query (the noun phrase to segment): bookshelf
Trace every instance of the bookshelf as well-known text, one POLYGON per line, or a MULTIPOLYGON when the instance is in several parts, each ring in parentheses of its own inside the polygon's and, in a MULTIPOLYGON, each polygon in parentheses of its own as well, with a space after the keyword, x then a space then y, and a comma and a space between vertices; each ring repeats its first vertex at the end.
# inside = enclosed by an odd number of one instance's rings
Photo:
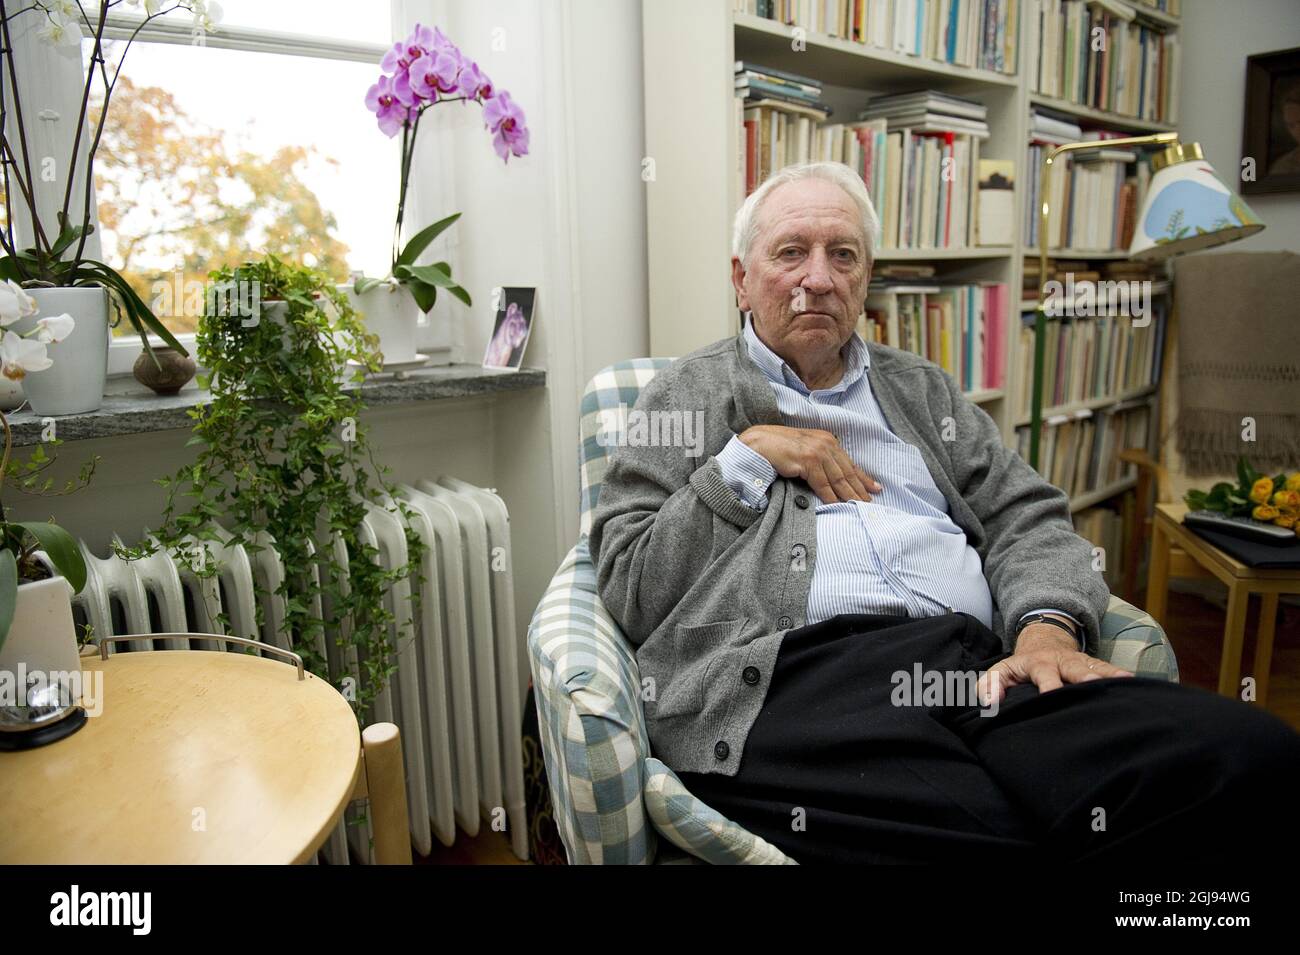
MULTIPOLYGON (((646 112, 646 156, 653 160, 655 176, 646 183, 651 348, 654 355, 680 355, 739 331, 739 317, 730 280, 731 223, 743 195, 743 162, 738 166, 742 133, 735 123, 732 75, 736 59, 817 79, 822 85, 821 101, 833 108, 829 123, 854 122, 869 97, 925 89, 978 100, 987 107, 988 138, 981 141, 979 158, 1014 161, 1013 244, 993 247, 878 250, 876 263, 926 263, 935 266, 934 284, 1005 282, 1010 293, 1004 340, 1006 378, 1002 387, 967 392, 997 423, 1008 447, 1017 447, 1016 429, 1028 423, 1020 408, 1022 355, 1019 331, 1025 258, 1039 254, 1025 234, 1024 211, 1028 199, 1026 159, 1033 110, 1048 111, 1061 119, 1126 135, 1176 130, 1176 115, 1149 120, 1039 92, 1025 69, 1038 34, 1026 25, 1037 0, 1019 0, 1021 13, 1014 74, 915 56, 807 29, 796 35, 794 26, 746 11, 744 0, 658 0, 642 5, 646 112)), ((1046 409, 1044 419, 1090 412, 1102 414, 1143 402, 1150 407, 1149 448, 1158 429, 1158 376, 1153 383, 1046 409)), ((1130 11, 1143 27, 1166 31, 1175 41, 1180 18, 1141 0, 1100 0, 1102 9, 1130 11)), ((1070 505, 1076 513, 1119 496, 1134 486, 1133 476, 1074 495, 1070 505)), ((1091 269, 1128 258, 1122 249, 1067 249, 1053 251, 1053 258, 1085 261, 1091 269)), ((804 14, 824 4, 797 0, 786 5, 804 14)), ((915 0, 919 7, 947 8, 946 0, 915 0)), ((1169 104, 1176 105, 1176 90, 1166 89, 1169 104)), ((1089 0, 1058 0, 1063 4, 1083 4, 1089 0)), ((871 9, 879 0, 863 0, 871 9)))

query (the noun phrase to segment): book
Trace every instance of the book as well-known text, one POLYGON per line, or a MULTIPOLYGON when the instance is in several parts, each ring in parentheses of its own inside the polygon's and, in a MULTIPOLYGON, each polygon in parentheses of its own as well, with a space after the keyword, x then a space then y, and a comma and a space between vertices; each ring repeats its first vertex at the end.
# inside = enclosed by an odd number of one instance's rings
POLYGON ((978 215, 977 244, 982 246, 999 245, 1009 245, 1012 241, 1013 225, 1015 213, 1014 200, 1014 160, 981 159, 979 163, 979 181, 977 205, 978 215))

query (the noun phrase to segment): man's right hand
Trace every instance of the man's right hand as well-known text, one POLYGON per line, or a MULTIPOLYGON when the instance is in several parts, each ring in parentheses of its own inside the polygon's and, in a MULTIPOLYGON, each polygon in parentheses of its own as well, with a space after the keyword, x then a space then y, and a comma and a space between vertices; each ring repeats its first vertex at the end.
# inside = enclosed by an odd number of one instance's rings
POLYGON ((749 428, 739 436, 740 440, 766 459, 782 477, 803 479, 825 503, 856 500, 871 501, 873 492, 877 493, 883 488, 873 477, 857 467, 832 433, 824 430, 795 428, 776 425, 760 425, 749 428))

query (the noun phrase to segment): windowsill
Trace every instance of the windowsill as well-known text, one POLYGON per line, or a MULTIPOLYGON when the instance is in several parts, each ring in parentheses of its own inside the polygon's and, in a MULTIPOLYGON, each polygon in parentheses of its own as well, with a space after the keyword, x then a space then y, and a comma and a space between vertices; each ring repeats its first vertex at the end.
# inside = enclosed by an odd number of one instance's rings
MULTIPOLYGON (((52 417, 58 440, 69 441, 174 430, 188 430, 192 423, 187 411, 208 401, 211 393, 197 388, 193 382, 175 396, 158 396, 130 378, 110 379, 102 407, 94 412, 52 417)), ((390 375, 372 377, 360 386, 367 408, 466 397, 541 387, 547 382, 544 369, 526 367, 516 371, 486 369, 477 365, 457 364, 410 371, 405 379, 399 381, 390 375)), ((44 424, 41 418, 26 410, 9 416, 13 445, 17 447, 40 444, 44 424)))

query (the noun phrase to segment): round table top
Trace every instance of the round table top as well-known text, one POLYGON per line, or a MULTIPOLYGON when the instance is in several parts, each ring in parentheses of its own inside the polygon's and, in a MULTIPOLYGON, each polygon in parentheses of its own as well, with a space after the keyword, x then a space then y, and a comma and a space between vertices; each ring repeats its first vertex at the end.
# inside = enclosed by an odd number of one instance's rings
POLYGON ((75 734, 37 749, 0 753, 0 864, 293 863, 306 861, 325 840, 352 796, 359 766, 360 730, 350 706, 334 687, 310 673, 300 682, 295 667, 277 660, 236 652, 165 650, 82 657, 83 674, 102 673, 83 682, 83 700, 90 718, 75 734), (91 696, 102 692, 102 712, 95 716, 91 696))

